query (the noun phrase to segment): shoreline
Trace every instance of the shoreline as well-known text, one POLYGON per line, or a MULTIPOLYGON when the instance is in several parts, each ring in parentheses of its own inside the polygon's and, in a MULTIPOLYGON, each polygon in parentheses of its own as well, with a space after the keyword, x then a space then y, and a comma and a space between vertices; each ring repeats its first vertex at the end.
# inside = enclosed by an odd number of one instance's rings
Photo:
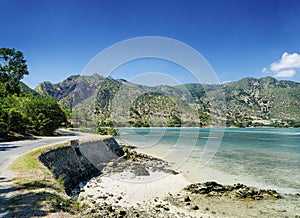
MULTIPOLYGON (((145 135, 139 135, 138 128, 136 128, 137 133, 124 130, 124 136, 117 137, 117 140, 121 143, 131 144, 137 146, 136 150, 142 153, 145 153, 166 160, 165 156, 171 164, 175 159, 176 164, 175 169, 178 169, 182 171, 188 179, 192 176, 192 182, 196 182, 200 179, 202 181, 213 180, 222 183, 231 184, 239 182, 245 184, 265 189, 274 189, 285 194, 295 194, 300 193, 300 189, 294 185, 298 183, 283 183, 279 183, 276 178, 276 174, 272 175, 272 174, 276 168, 269 171, 264 167, 262 167, 263 172, 270 176, 261 177, 256 177, 255 171, 252 172, 250 167, 254 164, 244 165, 249 168, 241 174, 238 170, 232 170, 236 168, 228 170, 224 167, 220 167, 220 162, 215 162, 211 160, 209 163, 204 165, 199 162, 202 152, 203 147, 194 145, 192 146, 199 139, 192 139, 191 142, 181 140, 182 146, 173 146, 169 143, 164 141, 159 141, 159 145, 154 139, 153 142, 151 137, 152 132, 146 132, 145 135), (205 178, 193 176, 191 172, 202 172, 197 174, 205 175, 205 178), (177 154, 178 153, 186 157, 181 159, 177 154), (138 136, 131 140, 127 135, 131 137, 138 136), (193 162, 193 164, 188 164, 188 162, 193 162), (143 141, 147 141, 148 142, 143 144, 143 141), (273 182, 271 177, 275 178, 273 182), (190 147, 188 143, 192 143, 190 147), (184 149, 186 150, 179 150, 184 149)), ((278 128, 269 128, 266 134, 286 135, 285 130, 288 131, 288 136, 299 135, 297 129, 289 131, 287 128, 280 128, 285 131, 283 133, 274 130, 281 130, 278 128)), ((225 131, 233 130, 228 133, 236 133, 232 131, 244 130, 244 132, 250 130, 254 132, 257 130, 265 130, 265 128, 248 128, 248 130, 243 128, 229 128, 225 131)), ((154 132, 153 137, 160 137, 163 134, 154 132)), ((192 128, 183 128, 187 131, 192 128)), ((171 128, 170 132, 171 134, 172 130, 177 128, 171 128)), ((204 132, 210 129, 204 128, 204 132)), ((219 160, 223 157, 219 154, 219 160)), ((175 139, 175 144, 179 140, 175 139)), ((259 166, 257 166, 256 170, 259 170, 259 166)), ((152 128, 155 130, 161 128, 152 128)), ((176 129, 180 131, 181 127, 176 129)), ((232 151, 228 149, 228 153, 232 151)), ((291 172, 299 172, 295 170, 291 172)), ((202 140, 208 140, 209 136, 208 138, 202 140)), ((211 136, 212 140, 215 138, 211 136)), ((226 143, 225 146, 229 147, 226 143)), ((214 130, 218 132, 218 129, 214 130)), ((254 151, 253 154, 257 154, 254 151)), ((283 178, 289 178, 288 176, 283 178)), ((201 139, 205 137, 200 137, 201 139)), ((222 142, 224 142, 224 138, 222 142)))
MULTIPOLYGON (((86 204, 102 208, 98 215, 105 217, 110 216, 119 216, 121 210, 129 217, 212 217, 209 214, 195 210, 188 210, 171 204, 167 199, 182 192, 183 188, 191 183, 182 174, 171 169, 169 163, 163 160, 144 153, 136 152, 135 149, 129 151, 125 149, 125 161, 123 156, 114 162, 110 162, 101 175, 93 178, 83 185, 78 196, 79 201, 86 204)), ((89 213, 95 210, 92 209, 89 213)))
MULTIPOLYGON (((173 171, 162 171, 173 167, 169 163, 165 163, 164 168, 150 169, 158 161, 164 161, 146 152, 141 153, 137 148, 137 151, 133 150, 126 162, 120 162, 124 165, 120 168, 118 165, 119 160, 108 164, 108 169, 104 169, 103 174, 88 181, 81 189, 79 196, 79 200, 84 204, 92 205, 92 209, 87 212, 98 211, 100 215, 105 217, 109 214, 119 215, 120 211, 130 217, 199 217, 244 217, 249 215, 254 216, 261 216, 262 213, 269 216, 288 215, 296 216, 300 214, 300 209, 298 203, 300 203, 300 197, 296 195, 292 195, 291 199, 285 197, 278 199, 268 198, 261 200, 251 200, 235 198, 233 199, 220 195, 215 196, 194 194, 188 193, 184 188, 191 184, 200 183, 204 184, 205 182, 212 181, 210 177, 213 173, 207 168, 202 171, 202 181, 196 178, 191 180, 191 177, 187 176, 184 171, 189 168, 174 169, 180 172, 175 175, 171 173, 173 171), (135 175, 131 170, 132 166, 136 166, 136 162, 147 167, 148 172, 139 173, 135 175), (103 208, 100 211, 94 208, 103 208), (241 208, 241 211, 234 209, 235 208, 241 208), (234 208, 228 208, 229 204, 234 208)), ((232 185, 239 182, 229 178, 227 181, 220 179, 216 182, 227 185, 232 185)), ((261 190, 262 189, 243 186, 249 189, 261 190)), ((144 171, 137 168, 137 172, 144 171)), ((191 168, 191 174, 195 173, 191 168)))
MULTIPOLYGON (((205 166, 201 167, 198 158, 189 158, 177 168, 174 169, 178 171, 191 183, 195 183, 211 181, 215 181, 222 184, 227 185, 231 185, 237 183, 241 183, 245 185, 262 189, 270 189, 275 190, 280 193, 285 195, 294 194, 300 193, 300 190, 292 188, 287 188, 265 183, 261 181, 259 181, 255 178, 250 176, 240 175, 235 175, 216 169, 211 166, 205 166)), ((153 150, 149 150, 142 148, 136 148, 136 152, 144 153, 151 156, 165 160, 164 157, 159 155, 155 152, 150 152, 153 150)))
MULTIPOLYGON (((79 211, 74 213, 69 214, 61 212, 57 213, 67 217, 98 216, 103 217, 142 217, 244 217, 251 213, 254 217, 263 216, 279 216, 300 217, 300 195, 292 195, 288 198, 278 199, 266 199, 258 201, 243 199, 231 199, 225 196, 210 194, 201 195, 188 192, 183 189, 192 183, 203 182, 198 180, 192 181, 185 177, 186 172, 172 169, 172 164, 153 156, 144 153, 139 153, 135 150, 127 151, 125 147, 126 154, 117 160, 109 162, 102 175, 95 177, 83 184, 81 184, 79 196, 74 205, 83 204, 79 211), (241 213, 235 208, 241 208, 241 213)), ((208 172, 203 171, 203 181, 207 182, 208 172)), ((195 173, 192 169, 188 168, 191 174, 195 173)), ((57 201, 57 208, 62 206, 57 201)), ((49 217, 53 216, 49 210, 49 217)), ((208 168, 204 170, 211 171, 208 168)))
POLYGON ((119 129, 222 129, 226 130, 227 129, 269 129, 300 129, 300 127, 281 127, 263 126, 252 126, 246 127, 224 126, 216 126, 198 127, 188 127, 184 126, 180 127, 158 127, 160 126, 154 127, 156 126, 150 127, 129 127, 123 126, 125 127, 116 127, 119 129))

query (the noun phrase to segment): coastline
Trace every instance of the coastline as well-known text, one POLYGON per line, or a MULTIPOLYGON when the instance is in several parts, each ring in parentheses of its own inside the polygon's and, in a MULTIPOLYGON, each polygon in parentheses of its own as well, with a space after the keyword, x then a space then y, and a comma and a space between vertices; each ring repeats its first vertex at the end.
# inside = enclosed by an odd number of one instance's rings
POLYGON ((90 180, 84 186, 82 183, 79 199, 83 204, 87 204, 92 206, 88 213, 98 211, 94 207, 103 209, 101 215, 105 217, 112 213, 115 215, 122 215, 129 217, 234 217, 280 216, 289 216, 296 217, 300 215, 300 195, 287 195, 279 199, 268 198, 261 200, 230 198, 220 195, 215 196, 205 195, 200 195, 188 193, 184 188, 192 184, 199 183, 203 183, 214 180, 223 185, 232 185, 239 182, 235 180, 228 175, 222 174, 207 167, 197 171, 192 168, 193 163, 189 163, 176 170, 177 174, 173 173, 168 169, 173 167, 167 162, 160 170, 148 168, 149 160, 154 164, 161 160, 151 154, 144 151, 142 153, 137 148, 130 154, 126 164, 122 168, 118 167, 118 162, 113 162, 108 164, 108 169, 104 169, 103 174, 90 180), (135 175, 129 170, 132 166, 136 166, 136 161, 143 165, 148 169, 148 173, 135 175), (200 172, 200 177, 190 175, 198 175, 200 172))
POLYGON ((291 193, 295 194, 300 192, 297 180, 298 175, 294 183, 288 172, 291 172, 296 175, 300 171, 295 168, 300 160, 296 158, 299 152, 297 142, 299 133, 298 129, 282 128, 229 128, 224 130, 224 136, 219 134, 210 137, 209 128, 183 128, 183 132, 178 128, 167 128, 163 129, 159 128, 133 128, 130 130, 124 129, 124 135, 116 138, 119 142, 136 146, 136 150, 142 153, 146 153, 170 162, 176 162, 175 169, 181 170, 187 178, 192 177, 191 181, 219 180, 217 178, 223 178, 218 182, 225 183, 231 183, 238 182, 257 187, 267 189, 273 189, 287 194, 291 193), (211 150, 216 152, 208 164, 199 163, 204 146, 210 149, 207 152, 211 150), (205 175, 205 178, 194 176, 191 171, 195 172, 199 171, 198 175, 205 175), (217 137, 223 137, 221 144, 215 147, 215 143, 220 143, 217 137), (294 164, 293 168, 286 168, 290 165, 289 160, 294 164), (230 161, 229 163, 222 164, 225 160, 230 161), (273 166, 272 162, 283 163, 274 165, 273 166), (277 140, 276 144, 272 144, 273 140, 277 140), (180 152, 180 156, 176 155, 180 152), (255 164, 257 160, 259 164, 255 164), (290 169, 289 171, 284 169, 290 169))
MULTIPOLYGON (((300 217, 300 195, 289 195, 277 198, 281 193, 249 187, 242 185, 232 185, 239 181, 232 181, 230 176, 227 179, 209 167, 204 168, 199 171, 194 171, 191 166, 197 167, 193 161, 187 161, 186 164, 177 169, 173 167, 172 163, 159 159, 159 155, 154 155, 144 150, 140 153, 138 148, 122 145, 125 155, 113 161, 109 162, 103 170, 101 175, 93 178, 86 182, 80 184, 80 189, 77 193, 78 198, 75 200, 74 196, 70 199, 54 199, 54 211, 49 209, 49 204, 45 211, 50 211, 46 217, 223 217, 300 217), (198 188, 187 189, 191 184, 198 188), (200 189, 205 193, 193 193, 200 189), (211 192, 209 184, 213 184, 211 192), (73 206, 68 205, 71 201, 73 206), (207 182, 213 180, 217 182, 207 182)), ((52 188, 46 188, 38 189, 36 191, 40 190, 44 193, 52 188)), ((16 208, 15 214, 21 212, 25 213, 25 210, 18 211, 16 208)), ((32 208, 30 205, 27 212, 31 213, 32 208)), ((51 178, 50 173, 47 169, 46 174, 51 178)), ((15 205, 20 205, 24 203, 20 201, 15 205)))
POLYGON ((271 184, 267 184, 261 181, 259 181, 255 178, 250 176, 240 175, 235 175, 223 172, 212 167, 208 166, 201 167, 197 167, 197 164, 201 164, 196 160, 187 160, 179 169, 185 178, 192 183, 211 181, 215 181, 222 184, 226 185, 230 185, 236 183, 240 183, 244 184, 248 186, 255 187, 262 189, 270 189, 275 190, 280 193, 284 195, 295 194, 299 193, 300 190, 298 190, 291 188, 286 188, 280 187, 276 185, 271 184))
MULTIPOLYGON (((181 192, 185 186, 191 184, 182 174, 172 170, 167 162, 152 156, 134 151, 129 151, 125 149, 126 153, 125 156, 114 162, 109 163, 100 176, 93 178, 84 185, 82 184, 78 198, 82 204, 86 204, 102 208, 103 209, 99 215, 104 217, 114 215, 118 216, 123 214, 129 217, 191 217, 209 217, 209 215, 202 212, 184 209, 171 204, 167 199, 181 192)), ((95 210, 91 209, 87 214, 95 210)))

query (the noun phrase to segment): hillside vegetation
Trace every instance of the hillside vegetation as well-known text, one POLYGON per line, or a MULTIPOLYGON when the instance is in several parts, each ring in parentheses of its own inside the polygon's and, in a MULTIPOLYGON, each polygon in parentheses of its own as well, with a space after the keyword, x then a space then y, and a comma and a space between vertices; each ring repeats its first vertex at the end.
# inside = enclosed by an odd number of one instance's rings
POLYGON ((66 111, 63 107, 60 106, 56 99, 46 95, 42 95, 31 89, 26 85, 20 81, 24 76, 29 74, 25 60, 21 51, 16 51, 15 49, 5 48, 0 48, 0 140, 11 140, 23 138, 32 135, 51 135, 58 127, 67 122, 66 111))
POLYGON ((155 126, 176 127, 185 126, 195 127, 218 126, 224 125, 241 127, 252 126, 272 126, 277 127, 292 126, 296 127, 300 125, 300 84, 292 81, 281 81, 271 77, 267 77, 259 79, 251 78, 245 78, 240 81, 217 85, 187 84, 175 86, 168 86, 164 85, 160 86, 152 87, 133 84, 125 80, 120 79, 106 78, 95 74, 90 76, 72 76, 60 83, 54 84, 47 82, 42 83, 34 90, 41 94, 45 94, 55 98, 66 107, 72 108, 73 120, 74 125, 78 127, 102 127, 123 126, 144 127, 155 126))

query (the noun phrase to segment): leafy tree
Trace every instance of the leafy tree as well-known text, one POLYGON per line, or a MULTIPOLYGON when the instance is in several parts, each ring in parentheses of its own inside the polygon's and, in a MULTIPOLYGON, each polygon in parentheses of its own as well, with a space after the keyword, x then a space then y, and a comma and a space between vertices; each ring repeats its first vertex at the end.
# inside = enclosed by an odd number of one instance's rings
POLYGON ((169 121, 168 120, 167 127, 181 127, 181 119, 179 118, 175 115, 173 115, 169 121))
POLYGON ((25 132, 26 126, 28 123, 28 121, 22 112, 16 108, 12 107, 7 112, 7 128, 11 131, 13 131, 23 133, 25 132))
POLYGON ((202 127, 208 125, 211 120, 211 117, 207 114, 200 110, 199 111, 199 115, 200 125, 199 123, 200 127, 202 127))
POLYGON ((117 129, 112 127, 103 127, 98 123, 96 127, 96 132, 101 135, 110 135, 114 136, 119 134, 117 129))
POLYGON ((7 124, 6 120, 7 116, 7 112, 3 109, 5 108, 4 105, 4 99, 1 99, 0 104, 0 136, 4 136, 7 132, 7 124))
POLYGON ((4 86, 4 83, 0 82, 0 98, 2 98, 6 96, 6 90, 4 86))
POLYGON ((0 48, 0 81, 1 85, 5 87, 7 94, 20 94, 20 89, 19 84, 20 80, 25 76, 23 75, 28 75, 29 73, 27 69, 27 65, 22 52, 20 51, 16 51, 15 49, 7 48, 0 48))
POLYGON ((59 127, 63 124, 67 122, 67 119, 65 114, 56 100, 50 97, 46 96, 41 96, 37 97, 31 96, 24 99, 23 104, 23 109, 25 114, 30 121, 32 129, 38 133, 44 135, 50 135, 59 127))
POLYGON ((245 128, 246 127, 244 123, 240 122, 237 122, 236 125, 237 128, 245 128))
POLYGON ((23 112, 21 108, 20 107, 20 98, 16 96, 10 96, 8 97, 2 98, 0 102, 0 135, 4 135, 11 131, 20 133, 24 133, 29 123, 28 124, 28 119, 25 117, 23 112))
POLYGON ((295 121, 297 122, 293 123, 293 127, 298 128, 300 128, 300 121, 295 121))

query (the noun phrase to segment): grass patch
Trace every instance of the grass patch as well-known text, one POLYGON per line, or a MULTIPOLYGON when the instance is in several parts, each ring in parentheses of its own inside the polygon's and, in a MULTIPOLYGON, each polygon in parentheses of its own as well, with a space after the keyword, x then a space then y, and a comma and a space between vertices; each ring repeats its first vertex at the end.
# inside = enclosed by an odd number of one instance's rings
POLYGON ((59 143, 61 144, 57 144, 41 148, 31 151, 19 157, 14 161, 10 164, 9 169, 18 172, 23 172, 25 171, 37 169, 40 165, 42 165, 38 159, 38 155, 39 156, 43 153, 48 151, 54 149, 61 147, 67 146, 67 143, 59 143))
POLYGON ((62 143, 41 148, 31 151, 19 157, 9 165, 9 169, 14 171, 18 174, 14 179, 15 195, 11 198, 7 208, 12 213, 13 217, 19 217, 25 214, 30 214, 34 216, 43 216, 55 212, 67 212, 73 214, 80 209, 79 203, 70 199, 65 193, 62 178, 55 179, 50 171, 39 161, 38 157, 43 153, 61 147, 69 146, 67 143, 62 143))
POLYGON ((28 170, 37 169, 40 163, 36 157, 42 152, 42 149, 38 149, 33 151, 32 151, 25 154, 16 159, 9 167, 9 169, 10 169, 17 172, 24 171, 28 170))

